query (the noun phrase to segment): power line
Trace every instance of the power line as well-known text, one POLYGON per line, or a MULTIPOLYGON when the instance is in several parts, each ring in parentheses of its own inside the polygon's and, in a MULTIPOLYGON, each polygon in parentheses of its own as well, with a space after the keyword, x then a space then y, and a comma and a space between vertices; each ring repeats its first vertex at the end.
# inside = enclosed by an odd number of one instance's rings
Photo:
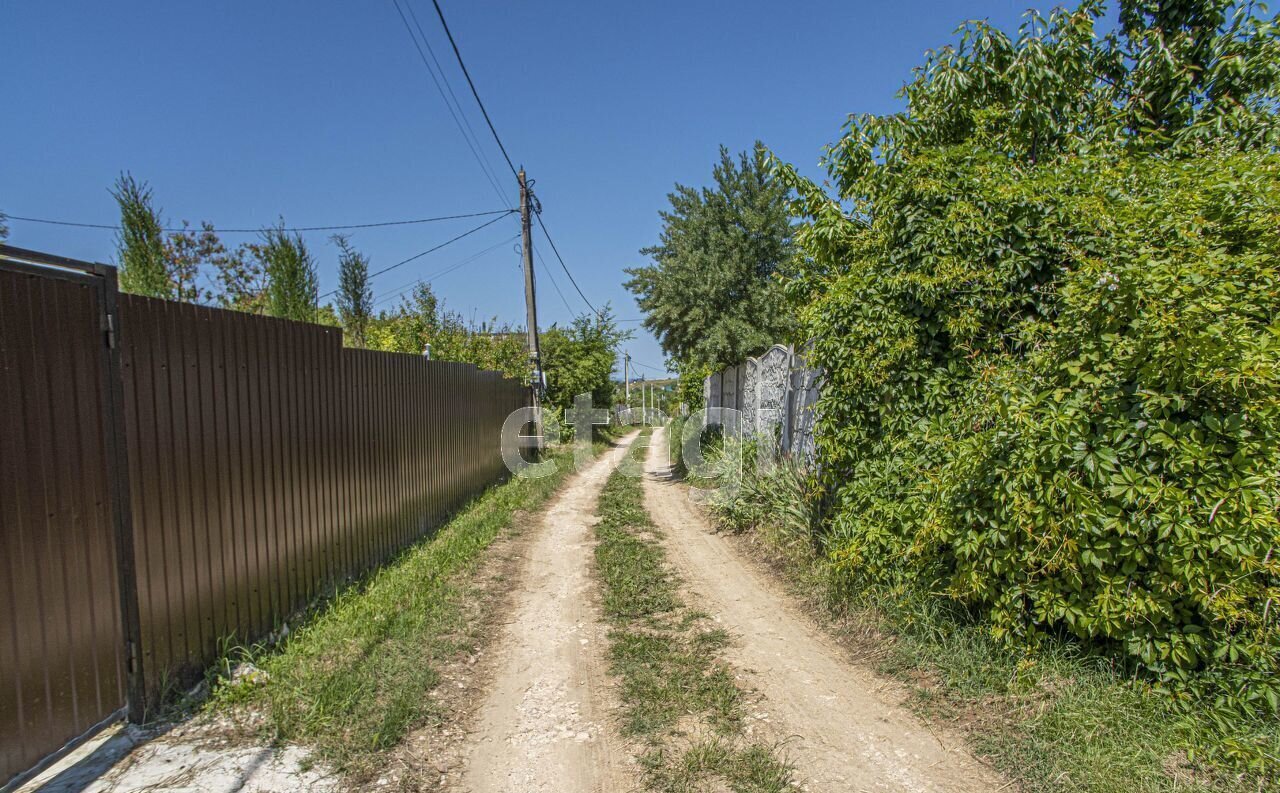
POLYGON ((547 275, 557 293, 565 306, 571 317, 575 316, 575 313, 565 297, 554 277, 546 265, 544 260, 539 251, 535 248, 535 253, 540 264, 542 272, 547 275))
MULTIPOLYGON (((512 173, 518 177, 517 170, 506 149, 492 121, 472 79, 445 18, 439 0, 431 0, 465 78, 488 126, 512 173)), ((579 295, 597 316, 601 316, 601 312, 589 301, 571 273, 555 245, 541 216, 540 205, 535 215, 542 230, 566 275, 579 295)), ((544 267, 544 272, 549 269, 544 267)))
POLYGON ((422 40, 427 49, 453 104, 457 109, 460 116, 483 161, 492 182, 497 183, 496 170, 493 166, 470 122, 468 114, 463 110, 444 68, 435 54, 429 40, 414 11, 413 4, 410 0, 405 0, 405 5, 422 40))
POLYGON ((374 301, 375 306, 402 294, 409 289, 425 281, 430 281, 452 271, 456 266, 470 263, 504 245, 512 243, 519 239, 519 234, 510 238, 500 241, 460 261, 446 269, 439 272, 417 278, 409 282, 401 284, 374 301))
POLYGON ((517 174, 517 170, 508 154, 484 105, 460 53, 458 46, 448 26, 438 0, 432 0, 434 6, 443 28, 450 43, 460 67, 487 124, 513 175, 517 174))
POLYGON ((663 368, 656 367, 639 362, 632 358, 631 360, 631 364, 662 373, 667 373, 667 369, 663 368))
MULTIPOLYGON (((447 246, 481 230, 503 219, 517 210, 508 210, 501 216, 488 221, 448 240, 369 275, 369 279, 373 278, 400 267, 447 246)), ((321 299, 336 294, 337 290, 333 290, 318 297, 321 299)))
POLYGON ((519 239, 519 234, 510 238, 503 240, 480 251, 441 270, 397 287, 374 301, 371 306, 375 307, 384 304, 388 301, 402 295, 410 289, 421 283, 428 283, 473 262, 503 245, 509 244, 519 239))
POLYGON ((583 300, 598 317, 603 315, 587 298, 572 275, 564 261, 548 231, 541 217, 541 213, 534 215, 537 219, 540 227, 559 263, 577 292, 583 300))
MULTIPOLYGON (((409 34, 423 64, 430 76, 464 140, 480 167, 486 178, 497 193, 501 196, 502 192, 495 178, 490 172, 471 138, 467 134, 462 122, 449 101, 441 84, 441 80, 444 76, 442 70, 439 79, 431 66, 398 0, 392 0, 406 30, 409 34)), ((431 51, 430 45, 423 33, 423 42, 427 47, 428 51, 431 51)), ((431 59, 436 60, 433 51, 431 59)), ((413 14, 412 6, 409 14, 413 14)), ((459 104, 458 111, 462 112, 459 104)), ((418 31, 422 33, 420 25, 418 31)))
MULTIPOLYGON (((326 226, 292 227, 282 228, 286 232, 303 232, 349 230, 418 224, 495 215, 507 215, 518 210, 506 209, 481 212, 442 216, 409 220, 326 226)), ((5 215, 6 220, 11 220, 51 225, 120 231, 121 227, 117 225, 97 224, 9 215, 5 215)), ((216 233, 260 233, 270 227, 247 228, 215 228, 216 233)), ((179 232, 192 230, 189 226, 179 228, 160 228, 162 232, 179 232)))
POLYGON ((371 274, 368 278, 373 278, 397 268, 473 234, 493 224, 514 213, 517 210, 509 210, 501 216, 488 221, 442 243, 390 266, 371 274))

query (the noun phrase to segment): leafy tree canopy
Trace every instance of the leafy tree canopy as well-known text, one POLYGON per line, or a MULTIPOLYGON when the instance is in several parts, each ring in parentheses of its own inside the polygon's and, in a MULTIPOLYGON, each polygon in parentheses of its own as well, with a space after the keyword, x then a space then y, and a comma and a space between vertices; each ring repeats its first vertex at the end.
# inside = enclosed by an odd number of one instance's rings
POLYGON ((612 375, 620 345, 632 336, 632 332, 620 330, 610 307, 606 305, 598 315, 579 315, 565 328, 554 325, 541 334, 541 352, 547 380, 547 401, 549 405, 565 409, 571 408, 575 397, 582 393, 590 393, 595 406, 609 406, 612 402, 614 385, 612 375))
POLYGON ((263 271, 260 244, 248 243, 231 250, 222 242, 212 224, 203 221, 197 231, 185 220, 180 230, 166 232, 160 210, 155 208, 152 187, 127 173, 119 177, 111 191, 119 206, 121 221, 117 242, 120 286, 124 291, 145 296, 191 302, 208 302, 227 308, 262 313, 266 308, 266 285, 263 271))
POLYGON ((759 143, 753 151, 740 154, 736 160, 722 147, 711 187, 698 189, 680 185, 668 197, 672 209, 660 213, 664 225, 659 244, 640 251, 654 260, 654 264, 626 270, 632 278, 626 283, 646 316, 643 324, 657 336, 666 355, 715 369, 733 364, 788 337, 794 325, 774 275, 790 255, 792 231, 787 202, 787 187, 771 175, 765 150, 759 143))
POLYGON ((1280 466, 1280 156, 1276 152, 1276 100, 1280 74, 1275 23, 1246 6, 1213 0, 1131 1, 1120 4, 1120 29, 1100 37, 1095 28, 1105 8, 1097 1, 1029 20, 1013 38, 978 22, 962 27, 959 44, 932 55, 903 91, 909 107, 899 115, 854 117, 826 161, 835 196, 779 164, 778 179, 796 191, 795 211, 804 216, 787 283, 823 379, 818 442, 833 514, 824 546, 850 586, 902 586, 948 595, 981 613, 995 635, 1028 642, 1048 634, 1070 634, 1116 649, 1161 686, 1214 692, 1201 705, 1230 709, 1237 757, 1265 765, 1268 750, 1251 731, 1280 704, 1280 625, 1273 617, 1280 594, 1280 505, 1273 474, 1280 466))
POLYGON ((431 359, 471 363, 483 369, 498 371, 523 382, 528 380, 528 363, 524 331, 493 320, 482 322, 469 321, 457 312, 446 310, 442 301, 438 299, 428 284, 419 282, 397 307, 369 320, 366 345, 372 349, 421 355, 430 346, 431 359))

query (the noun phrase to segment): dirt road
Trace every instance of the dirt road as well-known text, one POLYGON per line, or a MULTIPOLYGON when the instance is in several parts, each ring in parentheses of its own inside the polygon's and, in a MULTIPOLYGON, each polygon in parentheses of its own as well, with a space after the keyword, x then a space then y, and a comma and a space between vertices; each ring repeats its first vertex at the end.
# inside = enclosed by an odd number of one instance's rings
POLYGON ((738 639, 726 651, 726 659, 743 673, 746 684, 762 694, 764 708, 804 789, 815 791, 994 791, 1005 788, 1005 782, 962 749, 958 737, 933 733, 889 694, 894 688, 868 671, 849 664, 841 650, 808 621, 768 575, 740 557, 722 536, 715 535, 688 497, 686 488, 671 481, 663 431, 654 437, 646 465, 645 498, 651 517, 663 533, 666 552, 697 596, 695 601, 738 639))
MULTIPOLYGON (((735 637, 721 654, 752 693, 754 723, 778 743, 802 790, 827 793, 872 791, 974 793, 1007 789, 1007 783, 965 751, 958 737, 930 730, 901 705, 891 684, 855 664, 800 611, 769 574, 739 555, 723 536, 714 534, 681 485, 670 480, 662 430, 653 437, 643 468, 645 502, 669 558, 690 591, 688 597, 735 637)), ((596 502, 605 483, 636 437, 632 435, 573 476, 534 526, 511 584, 511 609, 487 653, 482 680, 491 681, 467 733, 450 751, 463 758, 460 775, 440 784, 467 793, 628 793, 642 789, 635 761, 610 724, 619 709, 615 684, 605 671, 606 630, 600 618, 592 575, 596 502)), ((307 763, 300 749, 273 750, 194 741, 175 732, 123 757, 138 742, 123 735, 90 752, 101 768, 82 758, 73 767, 47 773, 48 790, 226 789, 231 790, 335 789, 340 783, 307 763)))
POLYGON ((595 608, 590 573, 593 545, 591 528, 598 494, 634 436, 597 458, 588 469, 575 475, 542 517, 514 586, 520 591, 503 633, 494 643, 496 658, 493 681, 468 742, 462 789, 472 793, 603 793, 636 790, 627 752, 608 729, 610 687, 604 666, 605 632, 595 608))

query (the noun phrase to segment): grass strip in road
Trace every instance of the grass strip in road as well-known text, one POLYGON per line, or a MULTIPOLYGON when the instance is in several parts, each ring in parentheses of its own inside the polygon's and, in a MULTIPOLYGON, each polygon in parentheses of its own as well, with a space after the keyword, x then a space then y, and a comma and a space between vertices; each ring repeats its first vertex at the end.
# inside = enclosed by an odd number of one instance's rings
POLYGON ((552 453, 558 467, 554 475, 533 479, 515 477, 484 492, 433 535, 417 543, 360 583, 344 590, 292 632, 282 646, 235 651, 222 666, 223 680, 215 685, 210 707, 258 715, 260 731, 270 740, 302 743, 316 748, 319 757, 339 771, 357 778, 377 772, 382 752, 396 745, 411 730, 438 715, 429 694, 439 681, 441 664, 473 651, 483 636, 484 615, 473 600, 484 593, 472 582, 489 546, 512 525, 517 513, 538 511, 573 470, 571 450, 552 453), (250 661, 266 673, 256 685, 227 684, 226 673, 239 661, 250 661))
POLYGON ((733 669, 718 656, 730 639, 723 629, 715 628, 707 616, 689 607, 681 596, 679 580, 668 564, 655 527, 644 508, 641 480, 617 470, 606 483, 598 504, 596 567, 601 582, 604 614, 610 625, 609 670, 622 681, 622 732, 645 746, 640 759, 648 789, 662 793, 688 793, 727 788, 742 793, 774 793, 792 789, 790 770, 776 755, 772 746, 750 739, 744 719, 746 694, 736 685, 733 669))

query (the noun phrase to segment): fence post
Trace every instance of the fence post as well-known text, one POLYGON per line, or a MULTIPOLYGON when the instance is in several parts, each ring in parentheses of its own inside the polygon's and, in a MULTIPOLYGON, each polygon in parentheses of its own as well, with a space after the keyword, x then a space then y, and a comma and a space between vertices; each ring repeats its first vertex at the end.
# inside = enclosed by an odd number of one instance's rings
POLYGON ((103 420, 112 491, 112 516, 115 533, 123 648, 126 672, 126 698, 129 720, 136 723, 144 722, 146 713, 146 696, 141 641, 139 608, 129 473, 129 464, 124 415, 124 397, 120 347, 121 331, 118 307, 119 299, 117 272, 114 267, 95 263, 95 273, 100 277, 103 307, 103 329, 107 353, 103 420))

